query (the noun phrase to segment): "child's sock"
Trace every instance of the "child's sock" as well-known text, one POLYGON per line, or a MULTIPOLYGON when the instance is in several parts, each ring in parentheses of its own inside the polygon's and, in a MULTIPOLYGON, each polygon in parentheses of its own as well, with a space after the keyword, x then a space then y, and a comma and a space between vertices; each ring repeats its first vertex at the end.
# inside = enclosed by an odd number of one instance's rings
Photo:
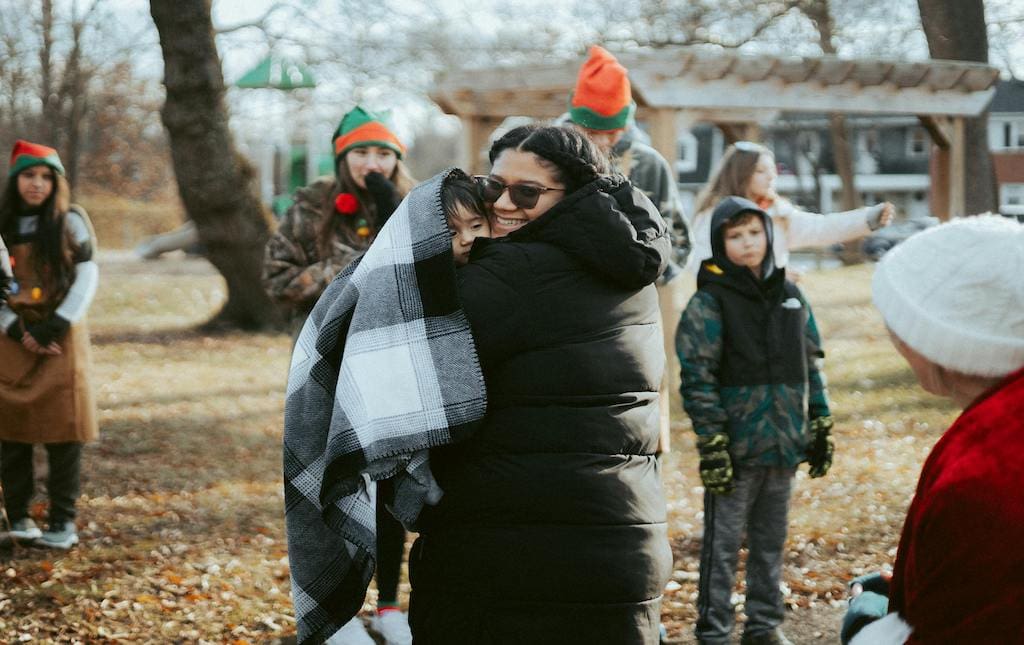
POLYGON ((383 615, 388 612, 393 611, 400 611, 400 606, 397 601, 393 602, 382 603, 378 604, 377 611, 376 609, 378 615, 383 615))

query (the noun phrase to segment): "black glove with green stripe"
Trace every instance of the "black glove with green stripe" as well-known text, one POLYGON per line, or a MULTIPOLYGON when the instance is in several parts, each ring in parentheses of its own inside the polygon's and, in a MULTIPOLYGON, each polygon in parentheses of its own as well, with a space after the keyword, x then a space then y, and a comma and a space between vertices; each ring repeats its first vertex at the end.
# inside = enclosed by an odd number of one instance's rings
POLYGON ((734 488, 734 475, 731 457, 728 451, 729 441, 729 436, 721 431, 706 435, 697 435, 697 445, 700 457, 700 475, 705 488, 709 492, 715 494, 730 494, 734 488))
POLYGON ((818 478, 826 475, 832 464, 834 449, 834 442, 830 435, 833 425, 832 416, 823 416, 812 419, 809 424, 810 435, 810 441, 807 452, 807 460, 809 464, 809 474, 811 478, 818 478))

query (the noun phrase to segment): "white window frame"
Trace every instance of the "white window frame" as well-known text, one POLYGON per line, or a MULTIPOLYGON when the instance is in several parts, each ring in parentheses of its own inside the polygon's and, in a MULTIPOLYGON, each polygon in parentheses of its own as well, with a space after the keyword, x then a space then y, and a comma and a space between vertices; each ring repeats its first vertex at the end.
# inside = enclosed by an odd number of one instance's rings
POLYGON ((1014 116, 1016 117, 1003 118, 993 121, 995 132, 991 133, 994 135, 990 142, 993 150, 1007 151, 1024 150, 1024 116, 1014 116))
POLYGON ((907 133, 905 155, 909 158, 923 158, 929 155, 931 144, 931 138, 925 129, 920 127, 910 127, 907 133), (921 150, 917 149, 916 144, 921 143, 921 150))
POLYGON ((1000 206, 1020 205, 1024 205, 1024 183, 1005 183, 1000 185, 1000 206))
POLYGON ((698 165, 699 144, 697 139, 691 131, 687 130, 680 133, 677 143, 677 151, 678 155, 675 165, 676 174, 696 172, 698 165))

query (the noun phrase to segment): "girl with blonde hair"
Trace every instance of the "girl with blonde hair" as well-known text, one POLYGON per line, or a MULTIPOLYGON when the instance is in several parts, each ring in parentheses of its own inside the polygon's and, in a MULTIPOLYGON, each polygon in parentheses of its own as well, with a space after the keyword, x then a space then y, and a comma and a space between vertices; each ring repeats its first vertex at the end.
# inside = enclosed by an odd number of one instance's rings
POLYGON ((787 266, 790 249, 821 247, 858 238, 887 225, 892 221, 894 208, 890 202, 825 216, 803 211, 775 192, 777 174, 774 155, 768 148, 760 144, 747 141, 738 141, 727 148, 718 167, 696 199, 694 219, 691 226, 692 250, 686 267, 695 274, 703 261, 712 256, 710 233, 711 212, 722 199, 729 196, 739 196, 750 200, 766 211, 773 220, 775 235, 773 242, 776 267, 787 266))

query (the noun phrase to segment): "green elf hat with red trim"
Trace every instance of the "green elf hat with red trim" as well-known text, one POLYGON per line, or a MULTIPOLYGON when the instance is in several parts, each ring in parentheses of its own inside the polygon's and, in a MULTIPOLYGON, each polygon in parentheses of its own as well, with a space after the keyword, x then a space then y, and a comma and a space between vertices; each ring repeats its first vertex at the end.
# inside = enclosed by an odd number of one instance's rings
POLYGON ((13 177, 27 168, 37 165, 47 165, 59 174, 64 175, 65 170, 55 149, 23 140, 18 140, 14 145, 11 156, 8 177, 13 177))
POLYGON ((631 88, 626 68, 621 65, 613 55, 603 48, 595 45, 590 48, 588 58, 580 70, 574 91, 570 94, 569 107, 570 121, 587 129, 603 131, 625 128, 634 115, 636 105, 631 96, 631 88))
POLYGON ((400 159, 405 151, 405 147, 387 126, 383 117, 358 106, 357 106, 344 115, 338 127, 332 137, 336 163, 348 151, 356 147, 376 146, 392 149, 400 159))

